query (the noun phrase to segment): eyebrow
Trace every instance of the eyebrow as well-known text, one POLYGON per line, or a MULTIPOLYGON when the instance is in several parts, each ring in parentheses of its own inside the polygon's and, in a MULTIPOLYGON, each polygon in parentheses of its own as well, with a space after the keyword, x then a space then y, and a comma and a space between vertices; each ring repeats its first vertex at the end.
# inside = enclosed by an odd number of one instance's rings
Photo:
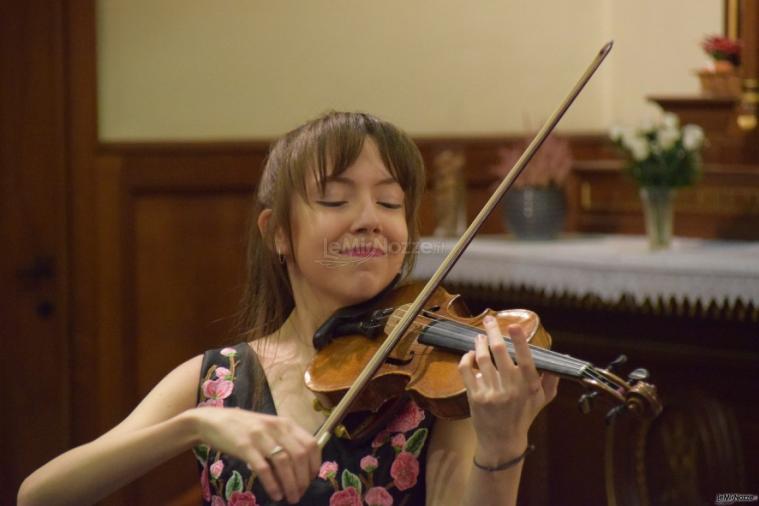
MULTIPOLYGON (((355 182, 351 179, 346 177, 340 176, 327 176, 324 183, 334 182, 346 184, 351 186, 355 186, 355 182)), ((391 184, 399 184, 394 178, 390 177, 377 182, 374 186, 386 185, 391 184)))

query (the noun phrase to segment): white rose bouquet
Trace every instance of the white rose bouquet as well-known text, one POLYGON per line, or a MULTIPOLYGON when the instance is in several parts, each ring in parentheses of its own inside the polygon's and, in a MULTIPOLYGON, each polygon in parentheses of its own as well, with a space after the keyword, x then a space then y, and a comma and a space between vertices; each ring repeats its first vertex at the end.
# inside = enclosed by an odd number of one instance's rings
POLYGON ((677 116, 666 112, 660 121, 637 128, 614 127, 610 133, 611 139, 623 152, 628 160, 627 170, 641 187, 668 187, 672 188, 688 186, 696 182, 700 176, 701 162, 700 154, 705 142, 703 130, 699 126, 691 124, 680 127, 677 116))

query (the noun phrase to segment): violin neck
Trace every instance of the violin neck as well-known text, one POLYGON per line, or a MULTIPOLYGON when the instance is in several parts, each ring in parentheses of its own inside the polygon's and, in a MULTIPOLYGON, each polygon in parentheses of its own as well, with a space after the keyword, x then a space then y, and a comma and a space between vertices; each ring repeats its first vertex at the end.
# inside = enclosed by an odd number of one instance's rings
MULTIPOLYGON (((462 325, 452 321, 436 321, 426 326, 419 334, 418 340, 422 344, 463 354, 474 350, 476 337, 480 332, 467 326, 462 325)), ((531 345, 530 346, 534 362, 537 369, 569 378, 581 378, 586 370, 592 367, 590 363, 562 354, 531 345)), ((508 352, 516 364, 517 361, 514 347, 511 339, 504 337, 508 352)))

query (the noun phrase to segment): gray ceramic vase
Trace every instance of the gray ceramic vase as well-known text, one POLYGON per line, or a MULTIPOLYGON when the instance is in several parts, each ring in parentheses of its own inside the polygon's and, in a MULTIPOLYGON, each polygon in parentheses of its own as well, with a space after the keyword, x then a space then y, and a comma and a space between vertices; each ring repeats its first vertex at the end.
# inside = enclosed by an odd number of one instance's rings
POLYGON ((553 186, 547 187, 527 187, 519 189, 512 188, 506 194, 502 202, 505 222, 508 230, 514 234, 518 239, 531 240, 544 240, 555 239, 564 228, 566 216, 566 204, 563 190, 553 186))

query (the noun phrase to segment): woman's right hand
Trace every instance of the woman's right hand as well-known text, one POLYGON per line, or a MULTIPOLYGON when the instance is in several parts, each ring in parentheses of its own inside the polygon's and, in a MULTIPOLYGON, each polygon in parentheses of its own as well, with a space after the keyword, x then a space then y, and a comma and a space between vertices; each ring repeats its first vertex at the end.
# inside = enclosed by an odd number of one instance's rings
POLYGON ((246 462, 251 469, 261 481, 268 495, 278 501, 285 497, 289 503, 295 503, 303 496, 311 481, 317 476, 321 462, 321 451, 314 437, 290 419, 233 408, 200 407, 192 410, 197 436, 200 441, 224 453, 232 455, 246 462), (284 450, 268 457, 278 446, 284 450))

